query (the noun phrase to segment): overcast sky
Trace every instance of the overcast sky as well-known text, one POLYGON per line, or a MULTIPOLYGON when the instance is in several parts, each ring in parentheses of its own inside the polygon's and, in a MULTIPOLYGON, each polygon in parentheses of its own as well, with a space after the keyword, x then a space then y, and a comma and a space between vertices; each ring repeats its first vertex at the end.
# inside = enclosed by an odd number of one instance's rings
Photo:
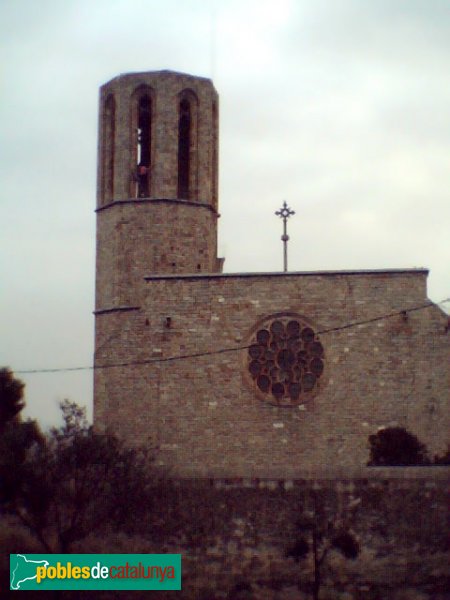
MULTIPOLYGON (((96 152, 98 87, 122 72, 169 69, 212 78, 220 95, 220 213, 219 256, 225 256, 225 271, 282 270, 281 221, 273 214, 285 199, 297 213, 290 221, 289 270, 392 268, 422 266, 429 267, 428 296, 435 301, 450 297, 450 0, 0 0, 0 48, 2 57, 0 119, 1 243, 1 299, 0 363, 16 370, 91 366, 93 350, 96 152)), ((51 374, 19 375, 27 383, 27 413, 46 425, 57 420, 59 401, 66 397, 91 407, 92 371, 51 374)))

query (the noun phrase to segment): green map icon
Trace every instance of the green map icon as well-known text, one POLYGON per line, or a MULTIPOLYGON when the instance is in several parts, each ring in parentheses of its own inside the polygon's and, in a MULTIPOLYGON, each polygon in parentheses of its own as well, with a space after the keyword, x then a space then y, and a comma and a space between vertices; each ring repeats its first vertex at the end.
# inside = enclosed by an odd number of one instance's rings
POLYGON ((27 589, 21 586, 26 582, 36 579, 36 567, 41 566, 47 567, 50 563, 45 560, 32 560, 27 558, 26 555, 19 554, 10 555, 10 564, 11 568, 10 571, 11 575, 10 588, 14 590, 27 589))

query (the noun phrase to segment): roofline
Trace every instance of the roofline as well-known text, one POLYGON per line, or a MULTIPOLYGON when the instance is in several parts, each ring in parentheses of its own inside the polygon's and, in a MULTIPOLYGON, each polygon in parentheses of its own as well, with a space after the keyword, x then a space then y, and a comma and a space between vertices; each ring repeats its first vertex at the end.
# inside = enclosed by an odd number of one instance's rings
POLYGON ((99 86, 102 88, 107 85, 114 81, 125 78, 132 77, 142 77, 150 75, 154 76, 161 75, 167 75, 180 76, 209 82, 213 85, 212 79, 208 77, 200 76, 185 72, 167 69, 160 70, 153 70, 147 71, 129 72, 121 73, 115 76, 99 86))
POLYGON ((202 273, 180 274, 157 274, 144 277, 145 281, 164 280, 195 280, 233 278, 286 277, 305 277, 318 276, 322 277, 367 275, 371 276, 382 275, 395 275, 399 274, 422 275, 428 275, 430 269, 423 268, 406 268, 366 270, 348 270, 332 271, 328 270, 310 271, 276 272, 260 272, 226 273, 202 273))

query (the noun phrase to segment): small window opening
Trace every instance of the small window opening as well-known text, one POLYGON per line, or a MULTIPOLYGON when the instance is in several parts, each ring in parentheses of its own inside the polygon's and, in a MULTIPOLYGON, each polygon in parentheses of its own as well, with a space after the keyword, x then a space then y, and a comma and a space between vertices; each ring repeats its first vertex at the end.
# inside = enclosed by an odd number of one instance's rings
POLYGON ((217 208, 217 184, 218 186, 217 178, 218 164, 217 145, 218 117, 217 104, 213 101, 212 107, 213 129, 213 135, 212 162, 212 196, 213 206, 217 208))
POLYGON ((197 264, 197 270, 201 270, 201 264, 197 264))
POLYGON ((178 197, 180 198, 189 199, 190 159, 191 129, 191 110, 189 101, 186 98, 180 101, 179 112, 179 129, 178 152, 178 197))
POLYGON ((113 199, 114 191, 114 163, 115 141, 115 103, 113 95, 109 95, 106 100, 105 105, 104 117, 105 121, 104 125, 103 174, 103 201, 109 201, 113 199))
POLYGON ((139 100, 138 108, 137 137, 137 171, 136 175, 137 185, 137 197, 141 198, 149 196, 149 181, 151 154, 151 101, 149 95, 144 95, 139 100))

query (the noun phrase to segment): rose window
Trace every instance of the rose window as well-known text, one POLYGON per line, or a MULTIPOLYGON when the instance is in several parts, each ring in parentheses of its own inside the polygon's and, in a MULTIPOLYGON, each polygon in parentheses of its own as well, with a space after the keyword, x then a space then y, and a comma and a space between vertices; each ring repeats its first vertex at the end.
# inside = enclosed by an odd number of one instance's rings
POLYGON ((248 370, 258 390, 270 400, 280 405, 297 405, 311 398, 317 389, 319 380, 324 370, 324 350, 318 336, 310 326, 299 319, 291 317, 280 317, 269 321, 260 328, 254 336, 248 350, 248 370))

